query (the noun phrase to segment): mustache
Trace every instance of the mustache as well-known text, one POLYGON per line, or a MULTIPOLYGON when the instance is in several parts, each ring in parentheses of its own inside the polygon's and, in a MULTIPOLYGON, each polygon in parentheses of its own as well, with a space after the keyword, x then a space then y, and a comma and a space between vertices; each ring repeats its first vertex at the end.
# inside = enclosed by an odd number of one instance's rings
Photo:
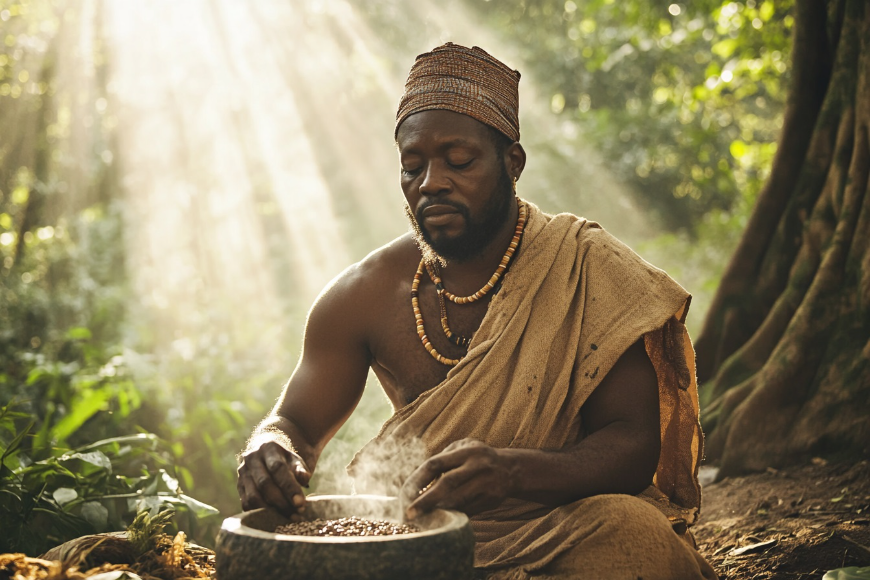
POLYGON ((442 205, 451 207, 464 216, 468 218, 468 211, 467 207, 452 200, 438 199, 426 199, 417 208, 414 213, 414 215, 419 224, 423 219, 423 212, 429 207, 436 205, 442 205))

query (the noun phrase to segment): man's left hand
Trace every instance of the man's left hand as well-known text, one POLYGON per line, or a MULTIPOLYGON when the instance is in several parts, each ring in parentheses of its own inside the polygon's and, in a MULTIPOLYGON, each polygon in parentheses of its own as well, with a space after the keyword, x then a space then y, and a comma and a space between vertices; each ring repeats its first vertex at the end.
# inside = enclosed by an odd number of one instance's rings
POLYGON ((408 520, 436 508, 455 509, 471 515, 497 507, 510 495, 514 478, 514 467, 505 454, 475 439, 464 439, 453 443, 423 463, 405 482, 402 493, 411 502, 406 511, 408 520))

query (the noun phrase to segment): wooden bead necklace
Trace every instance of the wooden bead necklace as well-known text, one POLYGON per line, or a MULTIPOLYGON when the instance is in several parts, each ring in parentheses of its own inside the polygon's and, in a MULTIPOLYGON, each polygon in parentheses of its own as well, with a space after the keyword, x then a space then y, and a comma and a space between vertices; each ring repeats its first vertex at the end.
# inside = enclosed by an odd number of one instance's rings
POLYGON ((527 216, 526 204, 518 200, 519 214, 514 236, 496 271, 484 287, 472 295, 464 297, 458 297, 446 291, 435 267, 426 262, 425 258, 421 259, 414 277, 411 290, 411 299, 418 336, 427 352, 440 363, 450 366, 456 366, 464 356, 457 359, 451 359, 439 354, 429 340, 426 334, 421 310, 419 306, 419 285, 425 268, 435 286, 439 301, 442 330, 450 342, 462 348, 468 348, 472 337, 466 337, 452 332, 448 324, 445 297, 457 304, 467 304, 477 301, 496 287, 509 264, 522 236, 527 216))
POLYGON ((445 357, 436 351, 430 342, 425 332, 424 323, 419 305, 418 296, 418 292, 420 281, 423 275, 425 259, 420 262, 412 283, 411 294, 412 307, 414 312, 417 333, 424 347, 429 353, 434 358, 440 363, 450 366, 455 366, 462 359, 452 359, 445 357))
POLYGON ((459 347, 467 349, 471 341, 471 337, 467 337, 452 332, 448 325, 446 306, 443 293, 438 293, 439 305, 440 309, 442 330, 450 342, 459 347))

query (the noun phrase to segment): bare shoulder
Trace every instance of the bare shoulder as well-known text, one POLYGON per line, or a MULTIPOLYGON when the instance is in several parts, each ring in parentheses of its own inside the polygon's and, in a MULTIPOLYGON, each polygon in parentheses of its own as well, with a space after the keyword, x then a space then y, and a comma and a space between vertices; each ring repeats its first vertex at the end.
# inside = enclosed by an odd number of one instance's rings
POLYGON ((419 252, 411 234, 406 234, 373 251, 364 258, 348 267, 328 283, 316 300, 309 316, 309 324, 317 318, 338 316, 344 320, 344 325, 348 330, 359 322, 364 323, 372 316, 376 316, 380 305, 388 305, 390 293, 404 281, 409 283, 419 260, 419 252))
POLYGON ((420 260, 420 252, 411 234, 408 233, 373 251, 357 264, 357 282, 361 291, 370 289, 383 290, 383 282, 407 276, 407 270, 411 268, 413 272, 420 260))

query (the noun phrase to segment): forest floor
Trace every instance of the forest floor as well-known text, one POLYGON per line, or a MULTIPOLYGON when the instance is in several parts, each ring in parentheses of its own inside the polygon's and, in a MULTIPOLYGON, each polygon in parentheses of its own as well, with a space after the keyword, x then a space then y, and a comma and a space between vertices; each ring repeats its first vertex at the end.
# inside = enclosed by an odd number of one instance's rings
MULTIPOLYGON (((870 461, 847 463, 829 463, 817 458, 810 464, 726 479, 703 486, 703 508, 700 520, 692 529, 700 551, 715 568, 721 580, 821 580, 826 571, 847 566, 870 566, 870 461)), ((154 554, 151 564, 186 568, 183 572, 174 569, 167 575, 156 573, 152 565, 144 578, 208 577, 214 565, 213 551, 185 544, 183 533, 173 541, 166 536, 161 544, 163 552, 154 554), (178 553, 168 560, 164 552, 170 548, 178 553)), ((109 571, 117 572, 130 566, 106 564, 83 573, 74 569, 59 575, 54 563, 17 554, 0 554, 0 578, 44 579, 48 578, 78 580, 109 571)), ((702 481, 711 474, 705 467, 702 481)), ((91 553, 101 562, 111 561, 91 553)))
POLYGON ((692 528, 700 552, 710 561, 722 580, 820 580, 826 571, 847 566, 870 566, 870 462, 846 463, 830 463, 815 458, 811 464, 738 477, 727 478, 703 487, 702 513, 699 522, 692 528))

